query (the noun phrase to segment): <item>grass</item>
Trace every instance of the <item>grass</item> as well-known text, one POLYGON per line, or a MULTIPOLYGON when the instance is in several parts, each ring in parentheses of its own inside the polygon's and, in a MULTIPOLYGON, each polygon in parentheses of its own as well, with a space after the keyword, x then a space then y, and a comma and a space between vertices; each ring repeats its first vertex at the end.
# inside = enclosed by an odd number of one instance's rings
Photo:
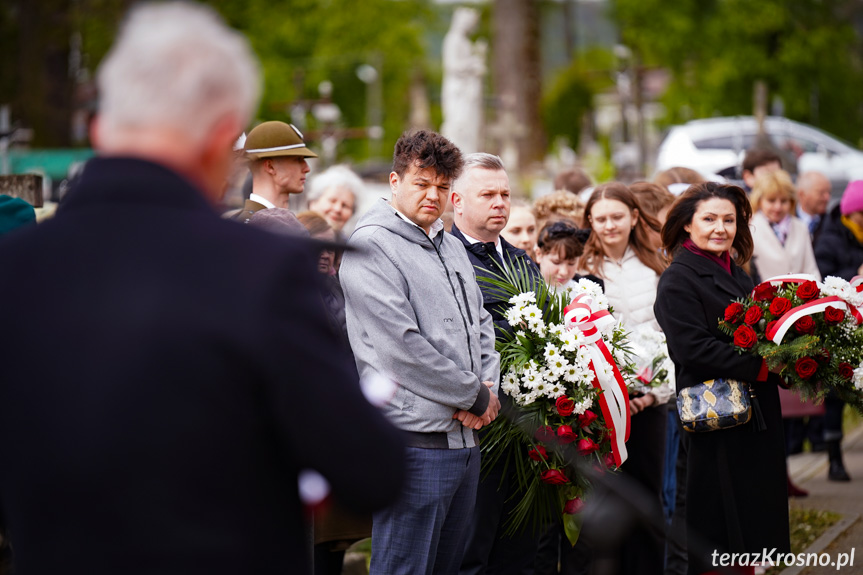
MULTIPOLYGON (((792 553, 799 553, 805 551, 812 543, 841 518, 839 514, 832 512, 798 507, 792 502, 789 512, 791 549, 792 553)), ((767 570, 766 575, 778 575, 786 566, 778 565, 767 570)))

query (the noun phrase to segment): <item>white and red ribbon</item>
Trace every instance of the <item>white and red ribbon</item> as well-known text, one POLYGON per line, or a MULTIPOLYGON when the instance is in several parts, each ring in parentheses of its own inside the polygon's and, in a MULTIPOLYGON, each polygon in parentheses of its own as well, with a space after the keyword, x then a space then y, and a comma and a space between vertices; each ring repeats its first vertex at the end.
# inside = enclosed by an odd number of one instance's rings
MULTIPOLYGON (((798 320, 806 316, 811 316, 817 313, 823 313, 829 307, 844 310, 854 317, 858 325, 863 323, 863 316, 856 307, 837 296, 830 296, 811 301, 793 308, 781 316, 771 328, 765 334, 767 338, 777 344, 781 344, 785 335, 798 320)), ((815 282, 820 290, 823 289, 823 284, 810 274, 790 274, 782 276, 777 276, 767 279, 762 283, 794 283, 799 284, 809 281, 815 282)), ((855 287, 863 282, 863 276, 856 276, 850 283, 855 287)))
POLYGON ((625 445, 630 433, 630 416, 627 387, 612 355, 602 339, 601 329, 613 324, 615 320, 607 310, 592 311, 592 298, 586 294, 579 294, 564 310, 565 326, 569 329, 578 329, 586 338, 585 347, 591 357, 590 368, 594 375, 593 385, 602 392, 599 396, 600 409, 610 428, 612 451, 616 466, 620 466, 629 456, 625 445), (607 369, 596 369, 597 365, 610 365, 612 373, 609 377, 607 369))

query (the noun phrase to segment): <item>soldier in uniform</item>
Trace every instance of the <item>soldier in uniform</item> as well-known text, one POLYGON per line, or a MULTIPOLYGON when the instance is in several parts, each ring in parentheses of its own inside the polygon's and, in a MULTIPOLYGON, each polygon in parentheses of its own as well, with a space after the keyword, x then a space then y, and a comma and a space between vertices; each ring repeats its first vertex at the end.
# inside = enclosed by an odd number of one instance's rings
POLYGON ((318 156, 307 148, 300 131, 294 125, 276 121, 269 121, 256 126, 247 136, 244 146, 244 153, 249 162, 252 179, 252 193, 241 210, 229 215, 233 219, 247 223, 257 211, 275 208, 288 208, 289 195, 302 193, 307 175, 310 170, 306 158, 318 156))

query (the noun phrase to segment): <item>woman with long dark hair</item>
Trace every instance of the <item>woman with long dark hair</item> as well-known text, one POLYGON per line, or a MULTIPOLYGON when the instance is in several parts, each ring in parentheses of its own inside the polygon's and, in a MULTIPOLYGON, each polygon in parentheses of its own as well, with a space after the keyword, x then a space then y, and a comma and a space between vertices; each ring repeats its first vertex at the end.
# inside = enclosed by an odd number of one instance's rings
POLYGON ((753 212, 745 192, 737 186, 709 182, 692 186, 673 204, 661 233, 664 246, 674 259, 659 281, 655 306, 656 318, 666 334, 669 351, 675 366, 677 391, 712 379, 727 378, 748 382, 754 387, 765 429, 759 429, 755 416, 745 425, 708 432, 684 432, 683 440, 688 446, 686 517, 690 575, 716 570, 714 553, 761 553, 766 549, 782 553, 790 551, 783 428, 777 386, 780 377, 769 372, 764 361, 755 355, 741 355, 730 345, 731 338, 719 330, 718 323, 732 299, 746 296, 753 288, 752 280, 741 267, 750 257, 754 248, 748 224, 753 212))
MULTIPOLYGON (((663 256, 656 250, 649 231, 661 229, 656 219, 641 208, 634 194, 625 184, 610 182, 596 187, 587 201, 584 218, 591 231, 578 265, 579 273, 595 275, 603 280, 605 293, 617 319, 631 332, 641 331, 660 332, 653 309, 658 281, 666 266, 663 256)), ((656 387, 636 381, 630 387, 631 432, 627 446, 629 457, 621 468, 624 473, 639 483, 651 499, 650 503, 658 519, 660 515, 663 471, 666 437, 666 410, 661 408, 674 393, 668 381, 656 387)), ((663 572, 664 541, 649 529, 637 529, 611 559, 619 561, 619 573, 648 574, 663 572)), ((648 366, 653 358, 640 358, 639 363, 648 366)), ((643 377, 648 383, 652 376, 643 377)))

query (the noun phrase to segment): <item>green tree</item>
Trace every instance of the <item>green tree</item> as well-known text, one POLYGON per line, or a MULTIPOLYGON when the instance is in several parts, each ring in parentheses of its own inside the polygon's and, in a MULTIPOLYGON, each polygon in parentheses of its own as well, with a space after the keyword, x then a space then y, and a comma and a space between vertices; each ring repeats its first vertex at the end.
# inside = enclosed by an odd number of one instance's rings
MULTIPOLYGON (((318 99, 318 86, 324 79, 333 83, 332 99, 342 111, 342 124, 348 128, 366 125, 366 87, 357 76, 357 68, 364 64, 375 66, 382 78, 384 139, 382 150, 391 149, 407 123, 409 112, 408 89, 413 71, 422 64, 425 54, 423 21, 429 19, 430 9, 425 0, 366 0, 360 4, 350 0, 257 0, 211 1, 232 24, 247 34, 262 64, 265 80, 264 91, 259 118, 290 121, 289 105, 300 100, 310 101, 318 99)), ((345 141, 340 152, 355 157, 363 156, 366 150, 365 141, 345 141)))
POLYGON ((788 117, 816 125, 855 142, 863 129, 863 114, 858 95, 863 87, 863 62, 861 58, 861 40, 853 25, 852 15, 861 8, 849 0, 679 0, 672 4, 658 0, 614 0, 612 13, 621 31, 621 39, 649 65, 663 66, 672 71, 673 79, 665 98, 669 122, 678 122, 693 117, 752 113, 753 85, 758 80, 765 81, 772 96, 781 96, 788 117))

